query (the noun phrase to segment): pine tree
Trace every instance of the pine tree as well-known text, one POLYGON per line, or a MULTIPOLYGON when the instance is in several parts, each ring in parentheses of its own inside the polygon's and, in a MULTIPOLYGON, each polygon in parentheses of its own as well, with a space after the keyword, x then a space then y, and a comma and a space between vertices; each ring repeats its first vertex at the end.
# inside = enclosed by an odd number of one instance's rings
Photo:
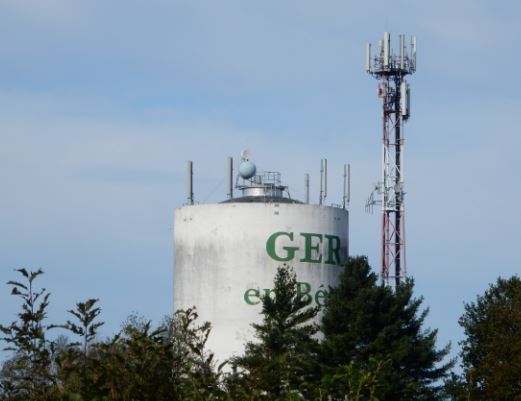
POLYGON ((318 381, 318 366, 316 362, 318 343, 314 337, 318 328, 310 321, 316 316, 318 309, 310 306, 310 300, 303 297, 297 297, 297 284, 296 275, 290 267, 285 265, 278 268, 274 281, 274 287, 272 292, 262 297, 262 311, 263 321, 259 324, 252 324, 257 342, 247 342, 244 355, 233 360, 232 365, 239 376, 243 387, 250 390, 245 400, 268 400, 272 401, 302 399, 309 399, 313 390, 313 384, 318 381))
POLYGON ((351 364, 357 369, 363 372, 374 372, 375 362, 379 367, 376 394, 379 401, 440 400, 440 388, 435 384, 445 376, 452 363, 440 364, 449 351, 448 346, 440 350, 436 349, 436 339, 437 331, 423 328, 424 323, 428 310, 420 311, 422 300, 413 298, 413 281, 409 280, 399 286, 395 290, 377 283, 377 276, 371 270, 366 257, 357 257, 349 259, 341 275, 340 284, 331 290, 326 302, 322 327, 325 338, 322 344, 322 360, 325 378, 338 374, 340 367, 351 364))

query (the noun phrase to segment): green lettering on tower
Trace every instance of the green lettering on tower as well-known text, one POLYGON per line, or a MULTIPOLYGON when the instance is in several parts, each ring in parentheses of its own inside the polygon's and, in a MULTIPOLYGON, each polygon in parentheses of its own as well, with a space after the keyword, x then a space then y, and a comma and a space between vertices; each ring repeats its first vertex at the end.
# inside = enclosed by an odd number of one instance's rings
POLYGON ((295 252, 300 248, 293 246, 283 246, 282 249, 285 250, 285 255, 278 255, 276 252, 276 242, 279 237, 287 237, 291 241, 293 241, 293 233, 281 232, 276 232, 269 237, 266 243, 266 250, 269 256, 274 260, 283 262, 292 260, 295 256, 295 252))
POLYGON ((322 260, 322 255, 320 249, 320 245, 322 244, 322 240, 323 236, 321 234, 311 233, 302 233, 300 234, 305 240, 305 254, 304 258, 300 259, 301 262, 314 263, 320 263, 322 260), (313 239, 317 239, 319 241, 313 241, 313 239))

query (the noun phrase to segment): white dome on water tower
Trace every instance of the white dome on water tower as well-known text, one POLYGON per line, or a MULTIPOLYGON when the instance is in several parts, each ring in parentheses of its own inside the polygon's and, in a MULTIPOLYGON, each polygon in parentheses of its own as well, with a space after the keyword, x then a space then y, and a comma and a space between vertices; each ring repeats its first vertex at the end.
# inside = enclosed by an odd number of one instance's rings
POLYGON ((249 179, 253 177, 255 175, 256 171, 256 167, 254 163, 248 160, 247 160, 240 162, 239 169, 239 175, 244 179, 249 179))

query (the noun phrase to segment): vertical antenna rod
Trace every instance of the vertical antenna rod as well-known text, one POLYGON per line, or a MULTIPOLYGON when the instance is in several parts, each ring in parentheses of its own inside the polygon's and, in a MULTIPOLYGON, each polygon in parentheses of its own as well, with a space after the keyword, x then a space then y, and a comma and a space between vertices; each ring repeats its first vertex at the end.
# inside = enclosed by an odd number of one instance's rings
POLYGON ((343 208, 349 207, 350 197, 350 164, 344 164, 344 170, 343 191, 343 208))
POLYGON ((327 166, 327 159, 323 159, 324 165, 323 171, 324 175, 324 189, 323 200, 325 200, 327 196, 327 181, 328 177, 327 166))
POLYGON ((322 205, 323 199, 323 188, 324 166, 324 159, 321 159, 320 176, 320 186, 319 201, 319 205, 322 205))
POLYGON ((194 204, 193 183, 193 162, 188 160, 187 165, 187 194, 188 204, 192 205, 194 204))
POLYGON ((392 280, 397 287, 406 276, 407 272, 406 265, 404 187, 403 151, 404 147, 404 124, 410 116, 410 88, 404 76, 414 73, 416 69, 416 37, 411 38, 410 54, 405 45, 405 35, 399 35, 400 50, 396 56, 391 50, 390 34, 386 32, 383 40, 379 41, 379 52, 372 58, 370 53, 371 49, 370 45, 366 47, 366 71, 378 80, 378 95, 382 101, 383 113, 383 131, 382 140, 383 144, 382 161, 382 181, 377 184, 366 205, 367 209, 371 210, 373 205, 378 204, 382 206, 381 256, 381 279, 386 285, 390 285, 392 280))
POLYGON ((227 195, 229 199, 233 199, 233 159, 232 157, 228 157, 227 166, 228 190, 228 191, 227 195))
POLYGON ((348 169, 347 182, 348 183, 347 194, 347 205, 349 206, 350 201, 351 187, 351 177, 350 168, 350 164, 347 165, 348 169))
POLYGON ((320 178, 320 188, 319 205, 322 205, 327 196, 327 159, 321 159, 320 178))
POLYGON ((304 179, 305 187, 305 203, 308 204, 309 204, 310 186, 309 178, 309 174, 307 172, 305 175, 305 181, 304 179))

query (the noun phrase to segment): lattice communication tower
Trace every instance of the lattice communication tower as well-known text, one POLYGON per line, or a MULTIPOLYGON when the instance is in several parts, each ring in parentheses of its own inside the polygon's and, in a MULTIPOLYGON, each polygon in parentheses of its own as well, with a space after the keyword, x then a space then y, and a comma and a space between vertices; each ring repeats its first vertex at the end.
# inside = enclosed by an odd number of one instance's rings
POLYGON ((398 286, 407 273, 406 260, 404 185, 404 167, 403 163, 404 147, 404 124, 410 116, 410 87, 404 77, 416 71, 416 38, 411 36, 410 47, 405 46, 405 35, 399 35, 399 46, 398 53, 394 53, 391 47, 389 32, 385 32, 383 39, 379 41, 378 49, 376 55, 371 56, 371 44, 366 45, 366 71, 378 80, 378 97, 382 100, 383 110, 383 122, 382 181, 377 183, 366 204, 366 210, 371 211, 375 205, 381 205, 382 209, 381 250, 381 278, 385 284, 398 286))

